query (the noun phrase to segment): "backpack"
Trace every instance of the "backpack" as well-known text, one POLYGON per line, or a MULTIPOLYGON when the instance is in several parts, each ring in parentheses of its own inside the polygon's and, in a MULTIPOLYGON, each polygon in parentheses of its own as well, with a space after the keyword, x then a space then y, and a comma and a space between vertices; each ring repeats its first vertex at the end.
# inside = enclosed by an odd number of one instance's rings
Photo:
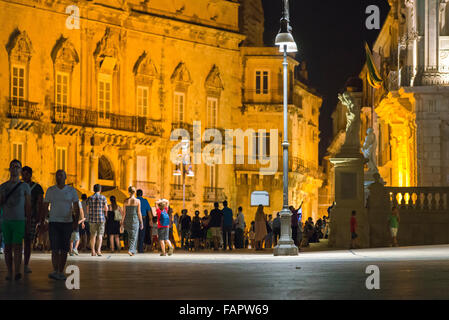
POLYGON ((164 209, 160 215, 160 225, 163 227, 168 227, 170 223, 170 219, 168 214, 165 208, 164 209))

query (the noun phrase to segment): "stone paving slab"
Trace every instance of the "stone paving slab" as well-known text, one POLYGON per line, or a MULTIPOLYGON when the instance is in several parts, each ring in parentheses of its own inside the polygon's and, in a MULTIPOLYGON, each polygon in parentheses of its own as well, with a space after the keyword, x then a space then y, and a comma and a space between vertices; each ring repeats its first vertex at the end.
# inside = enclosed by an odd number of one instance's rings
POLYGON ((155 253, 144 254, 130 257, 126 254, 105 254, 101 257, 93 257, 88 254, 83 254, 69 258, 68 265, 77 265, 80 270, 80 290, 67 290, 63 281, 56 282, 47 278, 50 270, 50 254, 33 254, 31 265, 33 272, 18 282, 8 282, 4 280, 6 266, 0 255, 0 299, 188 299, 215 300, 272 299, 276 300, 293 299, 449 299, 449 246, 430 246, 424 247, 390 248, 354 250, 341 250, 322 252, 307 252, 294 257, 276 257, 268 253, 211 252, 193 253, 179 252, 170 257, 161 257, 155 253), (376 264, 380 269, 380 290, 366 290, 365 281, 368 276, 365 272, 366 266, 376 264))

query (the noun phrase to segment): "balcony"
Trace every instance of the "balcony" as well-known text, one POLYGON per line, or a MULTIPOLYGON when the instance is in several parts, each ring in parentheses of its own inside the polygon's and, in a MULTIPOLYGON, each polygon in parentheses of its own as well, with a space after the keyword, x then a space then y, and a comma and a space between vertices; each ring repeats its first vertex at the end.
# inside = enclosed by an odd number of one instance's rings
MULTIPOLYGON (((171 200, 183 200, 183 185, 181 184, 171 184, 171 188, 170 197, 171 200)), ((192 190, 192 186, 190 185, 185 185, 185 200, 188 201, 192 200, 195 196, 192 190)))
POLYGON ((37 102, 32 102, 22 99, 12 98, 8 100, 9 104, 9 108, 7 116, 10 118, 20 119, 39 120, 43 113, 39 110, 37 102))
POLYGON ((67 106, 61 106, 53 105, 51 109, 51 120, 53 123, 77 125, 82 126, 109 128, 118 130, 143 133, 149 135, 158 136, 162 136, 162 128, 160 120, 155 120, 145 117, 122 115, 106 112, 102 112, 91 110, 80 109, 67 106))
POLYGON ((206 187, 204 188, 204 192, 203 201, 206 202, 221 202, 227 199, 227 198, 224 192, 224 188, 206 187))
POLYGON ((134 184, 136 187, 136 189, 141 189, 143 192, 143 196, 146 197, 151 198, 155 198, 158 196, 159 192, 159 191, 155 182, 139 181, 135 181, 134 184))
POLYGON ((172 122, 171 129, 172 133, 175 129, 184 129, 188 131, 190 136, 190 139, 193 139, 193 124, 188 123, 184 122, 172 122))
MULTIPOLYGON (((264 90, 248 89, 244 89, 243 94, 243 103, 246 104, 283 104, 283 89, 281 88, 279 89, 264 90)), ((291 104, 293 103, 292 99, 291 90, 289 90, 288 99, 288 103, 291 104)))

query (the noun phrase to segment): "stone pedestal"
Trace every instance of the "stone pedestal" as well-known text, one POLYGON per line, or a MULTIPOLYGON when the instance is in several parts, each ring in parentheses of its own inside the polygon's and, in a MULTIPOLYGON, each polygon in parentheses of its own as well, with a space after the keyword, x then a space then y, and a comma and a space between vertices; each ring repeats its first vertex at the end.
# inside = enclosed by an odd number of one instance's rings
POLYGON ((364 205, 365 199, 364 194, 364 173, 363 169, 364 161, 362 154, 358 155, 354 154, 347 156, 340 154, 329 160, 335 165, 335 198, 336 204, 332 210, 330 220, 330 226, 329 245, 338 248, 349 248, 351 243, 350 223, 351 213, 354 209, 356 211, 358 242, 359 247, 369 247, 369 225, 366 212, 364 205))
POLYGON ((291 213, 289 209, 284 209, 280 211, 281 225, 281 236, 278 242, 278 244, 274 249, 274 256, 285 256, 298 255, 299 252, 292 239, 291 218, 291 213))

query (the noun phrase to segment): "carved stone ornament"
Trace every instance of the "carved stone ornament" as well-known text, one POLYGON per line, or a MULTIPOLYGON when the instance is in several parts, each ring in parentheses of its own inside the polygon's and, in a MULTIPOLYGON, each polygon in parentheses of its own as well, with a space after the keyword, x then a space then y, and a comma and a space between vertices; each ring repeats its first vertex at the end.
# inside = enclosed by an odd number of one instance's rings
POLYGON ((118 32, 114 32, 110 27, 107 27, 104 35, 97 45, 94 55, 97 63, 97 67, 100 67, 104 59, 107 57, 113 58, 117 60, 119 56, 119 50, 120 36, 118 32))
POLYGON ((178 87, 186 88, 188 86, 192 83, 192 80, 189 72, 184 62, 180 62, 175 69, 172 75, 171 76, 171 82, 175 84, 178 87))
POLYGON ((11 35, 6 48, 10 56, 10 60, 21 63, 26 64, 30 61, 33 51, 31 42, 26 32, 27 31, 21 31, 16 29, 11 35))
POLYGON ((74 67, 79 61, 79 57, 77 52, 75 48, 71 42, 66 38, 61 35, 59 39, 57 40, 55 45, 51 53, 51 57, 57 70, 68 72, 72 72, 74 67))
POLYGON ((149 55, 145 50, 140 57, 139 57, 134 66, 133 71, 136 77, 136 81, 143 84, 152 81, 158 74, 157 68, 156 67, 149 55))
POLYGON ((219 68, 215 65, 214 65, 208 75, 205 82, 205 86, 207 91, 213 94, 215 94, 219 95, 222 90, 224 89, 222 80, 221 79, 219 68))

